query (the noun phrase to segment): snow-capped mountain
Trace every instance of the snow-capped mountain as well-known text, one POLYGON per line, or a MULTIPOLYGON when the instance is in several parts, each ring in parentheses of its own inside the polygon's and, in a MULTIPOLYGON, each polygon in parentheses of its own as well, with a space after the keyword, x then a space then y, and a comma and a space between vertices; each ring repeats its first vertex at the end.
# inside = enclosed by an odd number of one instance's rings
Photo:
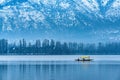
POLYGON ((34 31, 37 32, 35 35, 38 33, 45 33, 44 36, 45 34, 52 35, 56 34, 59 32, 59 34, 63 34, 66 33, 66 36, 71 36, 71 38, 76 35, 76 37, 82 34, 83 36, 79 38, 85 38, 84 35, 90 36, 93 37, 90 35, 96 36, 100 35, 102 40, 103 39, 109 36, 109 39, 113 39, 117 38, 118 41, 120 21, 120 0, 0 0, 0 22, 1 30, 2 34, 6 32, 19 32, 20 35, 21 31, 29 32, 33 33, 34 31), (113 33, 116 32, 117 30, 117 33, 113 33), (60 32, 58 31, 61 31, 61 33, 60 32))

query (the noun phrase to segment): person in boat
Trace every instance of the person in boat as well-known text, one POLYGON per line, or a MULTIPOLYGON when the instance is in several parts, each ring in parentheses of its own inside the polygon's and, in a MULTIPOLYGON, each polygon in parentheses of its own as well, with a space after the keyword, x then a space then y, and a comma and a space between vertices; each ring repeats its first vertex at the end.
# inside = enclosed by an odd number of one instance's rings
POLYGON ((81 56, 80 59, 84 61, 86 60, 90 60, 90 56, 81 56))
POLYGON ((82 56, 79 58, 75 60, 78 61, 91 61, 93 59, 90 59, 90 56, 82 56))

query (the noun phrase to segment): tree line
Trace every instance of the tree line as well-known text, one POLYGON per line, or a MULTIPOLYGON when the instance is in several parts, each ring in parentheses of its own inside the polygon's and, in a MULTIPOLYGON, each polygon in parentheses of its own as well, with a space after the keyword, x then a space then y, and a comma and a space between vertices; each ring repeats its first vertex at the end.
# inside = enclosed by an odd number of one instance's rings
POLYGON ((0 55, 105 55, 103 54, 108 55, 116 54, 116 55, 120 54, 120 42, 116 42, 102 43, 101 42, 97 43, 87 43, 89 44, 82 43, 70 42, 66 42, 54 41, 53 39, 51 40, 46 39, 42 41, 38 40, 37 40, 34 42, 28 42, 24 39, 20 40, 19 41, 18 43, 14 42, 12 43, 8 43, 8 40, 4 39, 1 39, 0 42, 0 55))

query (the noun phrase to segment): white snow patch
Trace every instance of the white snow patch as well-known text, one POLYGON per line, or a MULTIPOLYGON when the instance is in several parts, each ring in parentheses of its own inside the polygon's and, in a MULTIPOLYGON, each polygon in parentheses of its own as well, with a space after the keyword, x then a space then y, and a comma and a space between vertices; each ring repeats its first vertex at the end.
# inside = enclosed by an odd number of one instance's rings
POLYGON ((109 34, 116 34, 120 32, 119 30, 110 30, 106 32, 109 34))
POLYGON ((3 4, 8 2, 12 0, 0 0, 0 4, 3 4))
POLYGON ((2 18, 7 17, 9 16, 10 17, 14 15, 13 11, 10 6, 6 6, 5 8, 4 6, 2 10, 0 10, 0 17, 4 17, 2 18))
POLYGON ((56 0, 41 0, 41 4, 42 3, 46 5, 50 5, 48 4, 55 5, 56 4, 56 0))
POLYGON ((32 3, 40 4, 40 0, 28 0, 32 3))
POLYGON ((97 0, 82 0, 82 2, 86 7, 87 8, 91 10, 92 11, 99 11, 99 6, 97 2, 95 1, 97 0))
POLYGON ((74 21, 75 20, 76 20, 74 11, 70 11, 68 12, 70 16, 69 15, 69 19, 74 21))
POLYGON ((23 3, 18 7, 23 8, 34 9, 28 2, 27 2, 25 2, 23 3))
POLYGON ((69 3, 65 2, 61 2, 60 5, 63 9, 67 9, 70 5, 69 3))
POLYGON ((0 0, 0 4, 4 3, 6 1, 4 0, 0 0))
POLYGON ((106 6, 109 1, 110 0, 101 0, 101 2, 102 6, 106 6))
POLYGON ((7 27, 7 31, 12 31, 12 29, 9 25, 9 27, 7 27))
POLYGON ((24 18, 26 19, 24 20, 30 21, 31 19, 29 17, 29 12, 26 12, 22 10, 18 11, 20 12, 19 18, 23 17, 24 18))
POLYGON ((116 0, 116 2, 115 0, 112 6, 113 8, 120 7, 120 0, 116 0))
POLYGON ((31 18, 36 21, 37 19, 37 21, 41 21, 44 22, 45 17, 41 12, 35 11, 31 11, 30 14, 31 18))
MULTIPOLYGON (((116 19, 118 19, 113 17, 119 17, 120 15, 120 9, 118 8, 112 8, 108 10, 105 14, 106 18, 111 19, 112 16, 112 18, 116 19)), ((111 20, 114 21, 113 19, 111 20)))
MULTIPOLYGON (((119 17, 120 15, 120 0, 115 0, 112 5, 110 9, 106 11, 106 17, 110 19, 111 19, 111 17, 119 17)), ((110 20, 113 21, 115 20, 110 20)), ((115 19, 116 18, 114 18, 114 19, 115 19)))
POLYGON ((82 2, 77 0, 74 0, 74 1, 76 5, 75 9, 81 12, 81 13, 85 13, 87 11, 85 10, 89 8, 86 8, 82 2))
POLYGON ((10 9, 12 7, 10 6, 7 6, 3 7, 3 10, 10 9))

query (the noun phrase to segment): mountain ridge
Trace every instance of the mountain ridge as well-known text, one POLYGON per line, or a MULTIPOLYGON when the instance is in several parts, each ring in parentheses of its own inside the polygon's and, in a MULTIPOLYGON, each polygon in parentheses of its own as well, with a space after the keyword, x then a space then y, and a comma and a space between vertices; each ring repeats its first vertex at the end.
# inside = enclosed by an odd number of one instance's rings
POLYGON ((58 34, 66 33, 66 36, 70 36, 69 34, 70 30, 73 34, 70 35, 73 36, 78 36, 81 34, 89 36, 97 36, 99 35, 101 39, 103 38, 109 37, 109 39, 114 39, 110 37, 114 37, 117 38, 119 34, 119 30, 118 32, 117 35, 110 35, 108 31, 113 32, 120 29, 119 28, 120 24, 119 22, 120 18, 120 1, 118 0, 1 0, 0 3, 0 18, 1 24, 0 22, 1 28, 1 34, 6 32, 7 33, 13 32, 14 33, 22 32, 23 31, 27 33, 30 33, 35 35, 36 32, 48 36, 48 34, 51 34, 53 36, 56 34, 60 35, 58 34))

